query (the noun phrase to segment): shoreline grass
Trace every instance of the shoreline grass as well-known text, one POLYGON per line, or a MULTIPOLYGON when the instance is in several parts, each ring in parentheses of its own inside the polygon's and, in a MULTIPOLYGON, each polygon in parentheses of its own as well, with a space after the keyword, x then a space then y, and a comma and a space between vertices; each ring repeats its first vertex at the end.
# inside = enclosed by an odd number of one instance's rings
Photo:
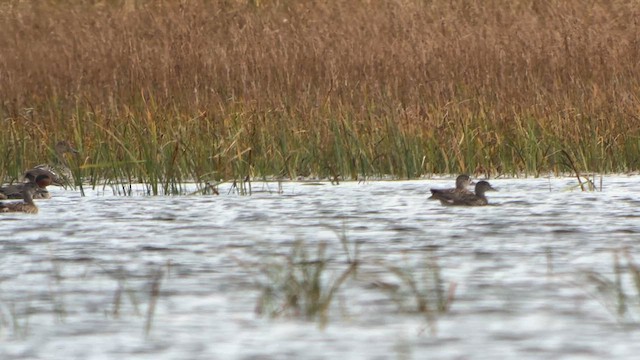
POLYGON ((45 0, 1 3, 0 8, 0 121, 5 131, 0 142, 0 178, 17 180, 26 168, 54 159, 50 150, 57 141, 69 139, 82 154, 69 162, 77 186, 145 182, 152 194, 180 192, 183 181, 202 183, 278 177, 293 179, 312 176, 337 181, 389 175, 407 180, 434 173, 466 173, 538 176, 548 172, 610 173, 640 170, 640 78, 640 30, 636 21, 640 14, 636 1, 564 1, 428 2, 412 0, 393 2, 336 1, 318 2, 214 0, 179 3, 148 1, 84 1, 68 4, 45 0))

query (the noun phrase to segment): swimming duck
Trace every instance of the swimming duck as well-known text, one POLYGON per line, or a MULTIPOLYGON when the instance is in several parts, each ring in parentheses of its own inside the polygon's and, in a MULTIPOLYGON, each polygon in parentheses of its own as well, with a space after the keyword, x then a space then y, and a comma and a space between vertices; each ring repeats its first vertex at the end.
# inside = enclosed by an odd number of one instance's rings
POLYGON ((454 196, 469 195, 473 195, 474 193, 466 188, 473 184, 470 177, 465 174, 461 174, 456 179, 456 188, 442 189, 430 189, 432 196, 429 197, 429 199, 437 199, 435 196, 436 193, 441 194, 448 194, 454 196))
POLYGON ((432 190, 433 197, 439 200, 444 205, 473 206, 481 206, 489 204, 484 192, 491 191, 498 191, 490 185, 487 181, 479 181, 475 187, 475 194, 469 194, 459 195, 441 192, 432 190))
POLYGON ((18 199, 23 198, 23 194, 26 184, 33 183, 37 186, 34 193, 31 195, 36 199, 50 199, 51 196, 46 187, 50 185, 57 185, 61 186, 62 184, 56 173, 49 168, 42 166, 38 166, 25 172, 24 178, 27 182, 20 184, 4 186, 0 188, 0 194, 6 199, 18 199))
POLYGON ((53 182, 60 183, 61 179, 51 166, 45 164, 41 164, 34 167, 24 172, 24 178, 31 182, 35 182, 36 177, 40 175, 45 175, 51 178, 53 182))
POLYGON ((22 197, 23 195, 23 202, 19 202, 7 203, 0 204, 0 212, 22 212, 27 213, 34 214, 38 213, 38 208, 33 201, 33 197, 34 193, 38 187, 37 180, 41 180, 39 176, 35 182, 29 182, 22 184, 23 186, 22 197))

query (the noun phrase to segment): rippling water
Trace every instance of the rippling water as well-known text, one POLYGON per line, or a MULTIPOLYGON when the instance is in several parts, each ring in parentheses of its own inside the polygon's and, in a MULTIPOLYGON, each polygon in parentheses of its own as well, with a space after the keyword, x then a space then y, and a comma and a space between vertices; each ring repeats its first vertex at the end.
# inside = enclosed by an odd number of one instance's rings
POLYGON ((490 180, 500 191, 488 194, 492 206, 476 208, 450 208, 426 199, 429 187, 450 187, 454 180, 436 180, 308 185, 286 182, 280 194, 276 184, 253 183, 253 196, 239 196, 222 187, 220 196, 114 197, 109 189, 88 192, 86 198, 73 191, 52 188, 53 200, 39 202, 40 215, 3 214, 0 238, 0 359, 319 359, 350 358, 357 359, 635 358, 640 350, 638 319, 639 300, 624 251, 640 260, 640 179, 636 176, 606 176, 601 192, 579 192, 574 178, 490 180), (326 243, 330 262, 323 281, 330 284, 345 268, 347 257, 339 238, 343 235, 352 247, 358 244, 360 269, 342 285, 331 306, 326 327, 290 314, 274 318, 256 314, 265 278, 261 270, 269 264, 283 263, 297 241, 302 241, 314 255, 319 243, 326 243), (456 291, 450 311, 430 318, 414 310, 410 292, 400 302, 374 285, 403 286, 390 267, 401 268, 419 279, 428 274, 424 263, 437 264, 445 287, 456 291), (625 310, 615 289, 614 253, 619 255, 625 310))

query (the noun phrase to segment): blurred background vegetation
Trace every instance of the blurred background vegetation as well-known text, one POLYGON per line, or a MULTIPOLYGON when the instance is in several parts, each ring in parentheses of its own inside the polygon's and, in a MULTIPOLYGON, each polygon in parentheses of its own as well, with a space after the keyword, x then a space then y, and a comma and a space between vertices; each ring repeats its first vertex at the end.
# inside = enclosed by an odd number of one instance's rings
POLYGON ((395 0, 383 1, 357 0, 307 1, 303 0, 81 1, 26 0, 0 2, 0 121, 4 132, 0 140, 0 175, 6 180, 19 179, 26 168, 45 162, 63 162, 72 169, 75 179, 94 184, 141 182, 166 189, 185 181, 207 182, 245 179, 313 177, 339 179, 374 177, 415 178, 434 173, 535 176, 549 172, 630 172, 640 169, 640 8, 637 1, 581 0, 395 0), (55 154, 54 144, 67 139, 81 152, 76 156, 55 154))

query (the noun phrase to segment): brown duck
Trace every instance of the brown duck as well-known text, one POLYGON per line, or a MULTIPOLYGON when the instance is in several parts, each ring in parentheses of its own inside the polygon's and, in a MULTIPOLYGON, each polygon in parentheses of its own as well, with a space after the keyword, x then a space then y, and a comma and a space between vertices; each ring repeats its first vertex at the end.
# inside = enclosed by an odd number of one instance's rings
MULTIPOLYGON (((38 208, 33 200, 33 195, 38 187, 37 182, 29 182, 23 184, 23 189, 22 193, 23 197, 23 202, 19 202, 5 203, 0 204, 0 212, 20 212, 34 214, 38 214, 38 208)), ((39 180, 39 176, 38 178, 35 180, 39 180)))
POLYGON ((432 190, 432 197, 439 200, 443 205, 456 206, 480 206, 487 205, 488 201, 485 195, 486 191, 498 191, 490 185, 487 181, 479 181, 475 187, 475 194, 468 194, 460 195, 449 193, 445 193, 432 190))
POLYGON ((474 184, 471 179, 467 174, 461 174, 456 179, 456 188, 440 189, 430 189, 432 195, 427 199, 439 199, 435 195, 436 193, 439 194, 454 196, 471 195, 475 194, 466 188, 469 186, 474 184))
MULTIPOLYGON (((60 141, 54 146, 55 156, 55 167, 45 164, 38 165, 28 170, 24 174, 24 180, 30 182, 34 182, 38 185, 33 195, 33 199, 49 199, 52 197, 46 187, 52 185, 64 186, 72 177, 66 160, 64 156, 67 153, 76 154, 80 153, 67 141, 60 141), (53 169, 59 169, 62 173, 62 177, 58 175, 58 171, 53 169), (41 175, 45 177, 40 177, 37 182, 36 179, 41 175)), ((0 199, 19 199, 23 197, 23 190, 24 184, 19 184, 15 185, 8 185, 0 188, 0 199)))
POLYGON ((32 195, 34 199, 49 199, 52 197, 46 187, 50 185, 56 185, 60 186, 62 185, 58 175, 49 168, 45 166, 37 166, 25 172, 24 178, 27 182, 25 183, 5 186, 0 188, 0 198, 17 199, 23 198, 23 194, 25 186, 30 183, 37 185, 35 190, 32 195))

